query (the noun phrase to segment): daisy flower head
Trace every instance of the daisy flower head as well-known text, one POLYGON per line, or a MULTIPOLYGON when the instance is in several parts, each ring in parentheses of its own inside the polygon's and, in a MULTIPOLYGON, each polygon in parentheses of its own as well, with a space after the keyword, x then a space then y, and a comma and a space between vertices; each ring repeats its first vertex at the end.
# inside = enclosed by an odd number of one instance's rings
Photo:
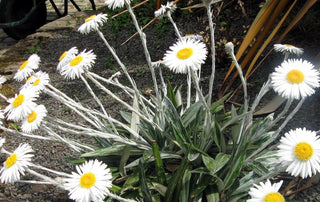
POLYGON ((131 0, 105 0, 105 3, 108 7, 109 8, 113 10, 117 9, 115 8, 120 8, 124 7, 125 1, 128 4, 130 4, 131 0))
POLYGON ((320 171, 320 140, 315 131, 306 130, 305 128, 301 129, 302 128, 297 128, 296 130, 291 130, 284 135, 280 140, 280 144, 278 146, 278 152, 279 158, 282 164, 287 167, 286 171, 294 176, 299 176, 299 175, 303 178, 310 177, 320 171))
POLYGON ((81 25, 78 29, 79 32, 83 34, 88 34, 92 31, 98 31, 99 27, 103 25, 103 23, 107 22, 107 14, 101 14, 101 13, 97 15, 92 15, 89 17, 85 19, 85 23, 81 25))
POLYGON ((20 67, 14 76, 14 79, 18 81, 20 81, 24 80, 32 74, 33 74, 34 70, 39 68, 40 58, 37 54, 32 54, 20 67))
POLYGON ((63 52, 59 58, 59 62, 57 66, 57 70, 60 72, 63 66, 67 65, 78 53, 78 51, 77 47, 73 47, 71 48, 67 51, 63 52))
POLYGON ((29 133, 37 129, 38 129, 41 124, 42 120, 43 120, 47 113, 47 111, 44 105, 37 105, 28 116, 26 116, 22 122, 21 130, 24 132, 29 133))
POLYGON ((277 183, 271 184, 271 183, 268 179, 265 183, 261 182, 260 181, 260 185, 258 185, 254 184, 254 187, 250 188, 249 194, 251 197, 252 198, 246 201, 248 202, 284 202, 285 200, 283 196, 278 192, 283 182, 284 181, 281 181, 277 183))
POLYGON ((177 8, 176 4, 172 1, 173 2, 167 2, 167 4, 165 5, 161 5, 161 7, 157 10, 154 12, 155 17, 160 19, 166 16, 168 12, 169 13, 172 14, 176 9, 177 8))
POLYGON ((45 87, 45 86, 49 84, 50 78, 49 80, 49 75, 47 73, 40 71, 38 72, 37 72, 33 75, 30 76, 27 80, 25 84, 22 88, 30 88, 36 92, 38 92, 42 91, 45 87))
POLYGON ((38 96, 37 92, 33 90, 28 88, 25 88, 21 90, 17 96, 16 94, 14 98, 7 99, 10 104, 4 109, 5 114, 6 112, 7 114, 7 118, 8 120, 19 121, 23 119, 25 117, 32 112, 32 110, 36 105, 35 101, 38 96))
POLYGON ((311 95, 315 92, 315 88, 319 86, 319 71, 315 69, 313 65, 309 62, 305 60, 299 59, 290 59, 285 61, 279 66, 275 70, 271 75, 271 81, 273 88, 277 93, 283 97, 287 98, 298 99, 306 97, 311 95))
POLYGON ((274 49, 276 52, 280 52, 284 54, 294 54, 298 56, 302 55, 304 51, 303 50, 302 48, 299 48, 289 44, 274 44, 274 49))
POLYGON ((0 179, 1 183, 13 183, 19 180, 21 175, 24 175, 25 170, 31 163, 31 159, 34 155, 32 153, 33 151, 30 145, 26 143, 22 144, 20 144, 16 150, 11 154, 3 164, 3 166, 0 171, 0 179))
POLYGON ((76 56, 66 65, 62 67, 61 71, 61 75, 68 79, 72 79, 79 78, 81 74, 88 70, 93 66, 95 62, 96 56, 91 50, 87 52, 84 50, 76 56))
POLYGON ((183 39, 179 40, 172 46, 167 51, 163 59, 163 63, 171 70, 176 73, 187 73, 189 67, 191 67, 194 71, 199 69, 200 65, 204 63, 207 55, 207 51, 206 46, 203 42, 193 40, 182 38, 183 39))
POLYGON ((73 172, 69 178, 64 179, 65 183, 64 184, 65 189, 69 191, 69 198, 78 201, 88 202, 91 201, 102 201, 108 193, 108 188, 112 187, 112 176, 109 168, 107 168, 107 165, 97 160, 89 160, 82 164, 83 165, 76 166, 77 173, 73 172))

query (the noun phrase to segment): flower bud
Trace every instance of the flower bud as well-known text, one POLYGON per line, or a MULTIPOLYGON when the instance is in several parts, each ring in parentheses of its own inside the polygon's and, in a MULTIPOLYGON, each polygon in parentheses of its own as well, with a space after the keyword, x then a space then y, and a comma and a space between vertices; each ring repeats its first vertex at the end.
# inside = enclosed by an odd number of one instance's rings
POLYGON ((232 42, 229 42, 225 44, 225 49, 226 53, 230 55, 234 53, 234 46, 232 42))

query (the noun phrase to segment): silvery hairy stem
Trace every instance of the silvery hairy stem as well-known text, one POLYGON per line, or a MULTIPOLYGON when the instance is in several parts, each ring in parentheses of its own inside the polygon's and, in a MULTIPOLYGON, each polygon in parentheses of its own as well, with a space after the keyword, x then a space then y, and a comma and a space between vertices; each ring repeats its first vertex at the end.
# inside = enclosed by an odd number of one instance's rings
POLYGON ((60 96, 59 96, 52 91, 48 90, 50 89, 45 89, 44 91, 45 93, 59 101, 65 105, 70 108, 85 120, 96 128, 101 130, 102 126, 97 124, 97 123, 90 119, 84 114, 77 109, 74 105, 74 103, 70 102, 69 102, 65 99, 60 96))
POLYGON ((126 0, 125 2, 126 6, 130 14, 136 29, 139 34, 140 38, 142 42, 143 47, 147 63, 149 67, 151 74, 155 90, 156 96, 158 100, 158 102, 161 102, 158 86, 154 69, 152 65, 152 62, 151 57, 149 51, 147 47, 147 43, 145 34, 140 27, 138 23, 135 15, 130 4, 126 0))
POLYGON ((125 106, 126 108, 135 113, 144 120, 156 127, 161 131, 163 130, 155 123, 151 120, 146 117, 127 103, 122 100, 108 89, 102 85, 95 79, 91 76, 92 75, 87 74, 88 78, 96 84, 98 88, 99 88, 103 91, 110 95, 110 96, 116 100, 121 104, 125 106))
POLYGON ((98 104, 103 112, 104 114, 107 118, 106 118, 108 122, 111 126, 112 129, 115 134, 119 135, 118 132, 113 123, 110 119, 110 116, 109 116, 101 102, 97 97, 84 77, 81 74, 81 78, 82 80, 85 84, 89 92, 98 104))
POLYGON ((127 78, 132 86, 135 92, 138 96, 140 103, 141 103, 144 110, 147 115, 149 116, 148 111, 142 99, 141 100, 141 95, 138 89, 137 88, 135 81, 132 79, 127 70, 124 64, 123 64, 118 56, 115 51, 108 42, 101 31, 97 31, 98 34, 113 56, 116 60, 122 70, 125 74, 127 78))
POLYGON ((178 28, 176 24, 172 18, 171 13, 172 12, 167 12, 166 15, 173 26, 176 34, 179 39, 180 41, 182 37, 178 28))
POLYGON ((14 130, 1 126, 0 124, 0 129, 9 133, 23 136, 25 137, 38 139, 43 140, 49 140, 51 141, 56 140, 54 138, 50 137, 45 137, 32 134, 29 134, 17 131, 18 130, 14 130))
POLYGON ((214 32, 215 34, 214 24, 212 20, 212 17, 211 4, 207 5, 206 6, 207 14, 209 22, 210 33, 211 45, 211 70, 211 74, 209 82, 209 89, 208 96, 208 100, 207 102, 210 107, 211 103, 213 90, 213 85, 215 77, 215 43, 214 32))

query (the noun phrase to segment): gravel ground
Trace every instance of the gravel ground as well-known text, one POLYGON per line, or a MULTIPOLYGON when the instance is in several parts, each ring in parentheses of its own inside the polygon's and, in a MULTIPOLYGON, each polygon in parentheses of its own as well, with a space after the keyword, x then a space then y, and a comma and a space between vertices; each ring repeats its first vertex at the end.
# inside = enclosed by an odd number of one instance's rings
MULTIPOLYGON (((47 39, 41 42, 41 47, 39 54, 42 60, 40 70, 48 72, 51 80, 52 85, 74 98, 81 101, 85 105, 94 108, 98 108, 86 91, 84 85, 79 81, 66 81, 56 72, 55 68, 60 54, 71 47, 76 46, 81 50, 86 49, 92 49, 97 56, 96 64, 93 71, 103 76, 108 77, 112 74, 116 65, 115 61, 110 60, 110 55, 101 41, 95 34, 84 36, 74 31, 55 31, 52 39, 47 39)), ((59 171, 68 172, 73 171, 74 167, 66 161, 65 157, 79 157, 78 153, 74 152, 65 145, 58 142, 53 142, 41 141, 3 133, 2 136, 7 138, 6 150, 13 150, 22 142, 27 142, 31 144, 35 152, 34 162, 59 171)), ((130 28, 124 28, 120 35, 116 36, 110 36, 110 30, 104 29, 103 31, 115 49, 128 67, 130 72, 135 78, 139 87, 143 92, 151 88, 150 77, 147 69, 142 61, 143 57, 142 47, 137 37, 122 46, 118 45, 130 36, 130 28)), ((66 192, 50 185, 33 185, 22 183, 16 183, 13 185, 8 185, 0 184, 0 201, 68 201, 66 192)), ((317 114, 320 107, 320 99, 319 90, 313 97, 308 98, 300 111, 288 125, 286 129, 300 127, 306 127, 311 130, 319 130, 320 120, 317 114)), ((159 36, 157 32, 151 28, 146 29, 148 40, 148 46, 151 47, 151 55, 154 60, 161 59, 166 48, 171 45, 175 38, 174 33, 169 31, 163 36, 159 36), (158 41, 164 41, 159 48, 158 41)), ((67 109, 59 102, 52 99, 48 96, 44 95, 40 97, 39 103, 44 104, 49 112, 50 116, 65 120, 72 123, 85 124, 75 113, 67 109)), ((251 96, 253 97, 267 76, 279 62, 281 58, 272 54, 269 59, 255 75, 248 81, 250 85, 249 88, 251 96)), ((300 201, 320 201, 318 193, 320 192, 320 186, 314 186, 301 193, 293 200, 300 201)), ((119 119, 118 111, 122 108, 111 99, 103 93, 99 95, 109 113, 119 119)), ((197 31, 205 29, 200 23, 191 19, 181 19, 177 21, 179 27, 187 27, 185 31, 195 30, 197 31)), ((216 91, 226 71, 221 61, 218 65, 216 80, 215 91, 216 91)), ((177 75, 172 78, 170 72, 164 72, 165 76, 175 85, 183 84, 185 78, 181 75, 177 75)), ((313 50, 317 50, 318 46, 311 46, 306 48, 307 58, 311 58, 315 55, 313 50)), ((94 140, 83 137, 77 137, 81 141, 95 144, 94 140)), ((128 99, 123 92, 113 88, 122 99, 128 99)), ((204 84, 207 80, 208 76, 208 70, 204 69, 203 78, 204 84)), ((271 93, 264 102, 267 102, 274 95, 271 93)), ((20 84, 14 83, 14 88, 18 89, 20 84)), ((1 161, 6 160, 1 155, 1 161)), ((28 54, 21 56, 26 58, 28 54)), ((27 175, 27 179, 32 177, 27 175)))

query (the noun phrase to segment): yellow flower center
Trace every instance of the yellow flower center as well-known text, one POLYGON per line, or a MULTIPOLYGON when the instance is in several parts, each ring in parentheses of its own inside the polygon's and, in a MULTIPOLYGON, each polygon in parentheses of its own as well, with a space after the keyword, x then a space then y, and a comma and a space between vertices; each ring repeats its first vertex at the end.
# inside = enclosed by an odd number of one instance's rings
POLYGON ((59 56, 59 61, 60 61, 66 56, 67 52, 66 50, 63 54, 61 54, 60 58, 59 56))
POLYGON ((280 193, 276 192, 272 192, 270 193, 269 193, 264 197, 263 202, 285 202, 285 199, 284 198, 280 193))
POLYGON ((74 66, 79 64, 83 59, 83 57, 82 56, 79 56, 75 57, 75 58, 71 60, 70 65, 70 66, 74 66))
POLYGON ((29 62, 27 59, 20 67, 19 69, 20 71, 24 69, 27 65, 29 62))
POLYGON ((304 80, 304 75, 300 70, 294 69, 289 72, 288 73, 286 78, 288 81, 289 82, 293 84, 298 84, 303 82, 304 80))
POLYGON ((184 48, 182 49, 177 52, 177 56, 178 58, 183 60, 186 59, 187 59, 193 55, 193 49, 191 48, 184 48))
POLYGON ((94 174, 90 172, 88 172, 81 176, 80 181, 80 186, 84 188, 88 188, 87 189, 91 187, 95 184, 96 180, 96 178, 94 174))
POLYGON ((21 105, 23 103, 25 96, 23 94, 19 94, 14 100, 12 103, 13 108, 14 107, 17 107, 21 105))
POLYGON ((26 84, 29 80, 30 82, 30 79, 34 76, 32 75, 29 77, 28 78, 26 81, 26 84))
POLYGON ((288 44, 283 44, 284 46, 291 47, 295 47, 295 46, 288 44))
POLYGON ((313 154, 313 150, 312 146, 308 143, 304 142, 301 142, 297 144, 294 149, 294 153, 297 158, 301 160, 305 161, 309 160, 312 156, 313 154))
POLYGON ((15 154, 11 154, 13 155, 10 155, 7 159, 5 163, 5 167, 8 168, 15 164, 17 160, 17 155, 15 154))
POLYGON ((28 119, 28 123, 32 123, 37 117, 37 113, 34 111, 32 111, 29 115, 27 121, 28 119))
POLYGON ((92 15, 84 20, 86 21, 84 22, 87 22, 91 20, 95 17, 96 17, 96 15, 92 15))
POLYGON ((35 82, 34 80, 33 86, 37 86, 40 82, 40 78, 38 78, 35 82))

